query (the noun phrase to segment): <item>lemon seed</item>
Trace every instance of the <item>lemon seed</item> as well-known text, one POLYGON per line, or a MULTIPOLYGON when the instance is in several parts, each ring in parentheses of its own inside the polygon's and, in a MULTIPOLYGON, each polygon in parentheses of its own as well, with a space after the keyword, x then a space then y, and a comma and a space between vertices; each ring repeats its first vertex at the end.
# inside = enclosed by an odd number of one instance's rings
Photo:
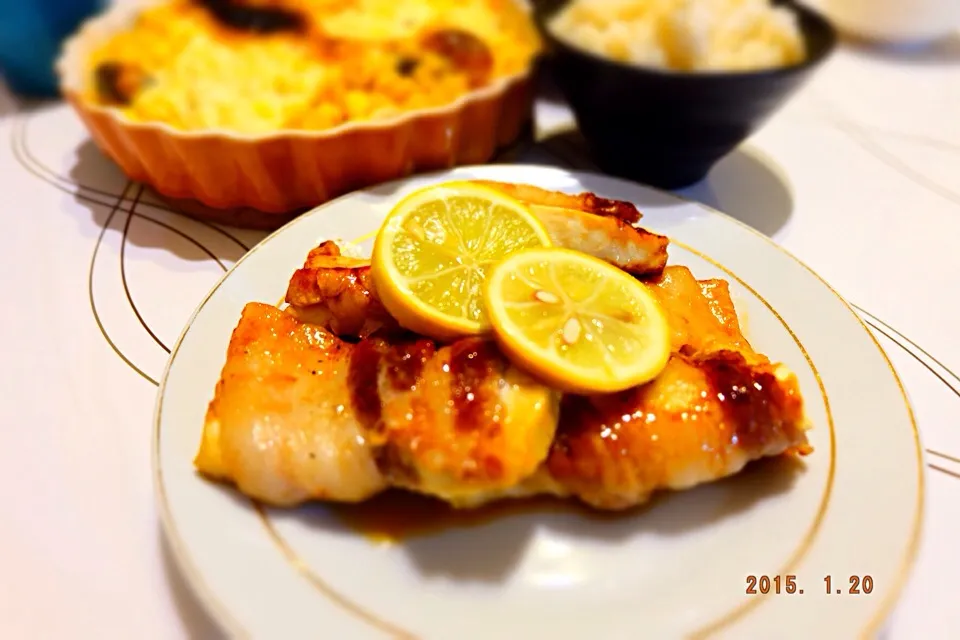
POLYGON ((576 318, 570 317, 565 323, 562 330, 562 337, 565 343, 572 345, 578 340, 581 330, 580 322, 576 318))
POLYGON ((560 302, 560 298, 555 294, 548 291, 542 290, 538 290, 534 293, 534 297, 541 302, 552 304, 556 304, 560 302))

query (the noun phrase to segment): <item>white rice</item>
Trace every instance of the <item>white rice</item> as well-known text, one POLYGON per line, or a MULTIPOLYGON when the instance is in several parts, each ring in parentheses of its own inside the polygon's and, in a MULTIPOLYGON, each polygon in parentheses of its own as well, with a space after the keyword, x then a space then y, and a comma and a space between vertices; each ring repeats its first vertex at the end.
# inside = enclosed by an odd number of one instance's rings
POLYGON ((592 52, 621 62, 681 71, 728 70, 748 70, 789 65, 801 61, 805 55, 805 48, 795 12, 785 7, 774 7, 769 0, 574 0, 551 20, 550 28, 556 36, 592 52))

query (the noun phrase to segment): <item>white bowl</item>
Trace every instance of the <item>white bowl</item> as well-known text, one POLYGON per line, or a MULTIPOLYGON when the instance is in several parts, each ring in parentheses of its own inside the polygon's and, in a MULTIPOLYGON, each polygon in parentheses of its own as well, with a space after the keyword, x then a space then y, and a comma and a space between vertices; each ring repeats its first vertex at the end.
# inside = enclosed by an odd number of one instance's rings
POLYGON ((851 34, 868 40, 896 44, 921 44, 938 40, 956 32, 960 26, 960 1, 956 0, 817 0, 820 7, 834 22, 838 28, 851 34))

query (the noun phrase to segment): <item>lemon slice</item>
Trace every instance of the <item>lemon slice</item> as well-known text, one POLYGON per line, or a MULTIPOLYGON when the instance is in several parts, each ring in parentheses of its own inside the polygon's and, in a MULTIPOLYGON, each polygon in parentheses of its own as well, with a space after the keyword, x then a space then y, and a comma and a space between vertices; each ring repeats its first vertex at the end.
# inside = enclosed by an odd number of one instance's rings
POLYGON ((424 188, 405 197, 390 212, 376 237, 372 259, 372 274, 377 292, 387 311, 404 327, 412 331, 441 340, 483 333, 489 330, 489 323, 483 302, 483 283, 491 267, 505 257, 524 248, 550 246, 548 232, 522 202, 492 188, 468 182, 448 182, 424 188))
POLYGON ((517 252, 496 265, 488 274, 485 287, 485 302, 495 336, 503 351, 512 361, 560 390, 575 393, 603 393, 620 391, 652 380, 666 367, 671 348, 668 321, 658 301, 645 285, 619 269, 586 254, 559 248, 541 248, 517 252))

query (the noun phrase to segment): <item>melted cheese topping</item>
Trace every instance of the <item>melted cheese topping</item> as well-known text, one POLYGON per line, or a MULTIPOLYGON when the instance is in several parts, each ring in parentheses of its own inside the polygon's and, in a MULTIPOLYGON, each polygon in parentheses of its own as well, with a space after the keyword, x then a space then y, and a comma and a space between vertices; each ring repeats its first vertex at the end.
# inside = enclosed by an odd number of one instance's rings
MULTIPOLYGON (((224 25, 197 0, 173 0, 143 11, 130 29, 117 34, 94 52, 89 61, 90 79, 85 96, 93 102, 120 107, 131 120, 161 121, 181 129, 221 128, 244 133, 263 133, 285 128, 323 129, 351 121, 388 117, 409 110, 448 104, 474 88, 527 69, 541 44, 528 15, 512 0, 273 0, 269 5, 290 8, 306 19, 302 28, 260 34, 224 25), (133 78, 133 90, 119 96, 104 89, 97 73, 101 65, 116 66, 133 78), (427 44, 431 34, 466 32, 473 58, 427 44)), ((464 45, 462 36, 453 47, 464 45)))

